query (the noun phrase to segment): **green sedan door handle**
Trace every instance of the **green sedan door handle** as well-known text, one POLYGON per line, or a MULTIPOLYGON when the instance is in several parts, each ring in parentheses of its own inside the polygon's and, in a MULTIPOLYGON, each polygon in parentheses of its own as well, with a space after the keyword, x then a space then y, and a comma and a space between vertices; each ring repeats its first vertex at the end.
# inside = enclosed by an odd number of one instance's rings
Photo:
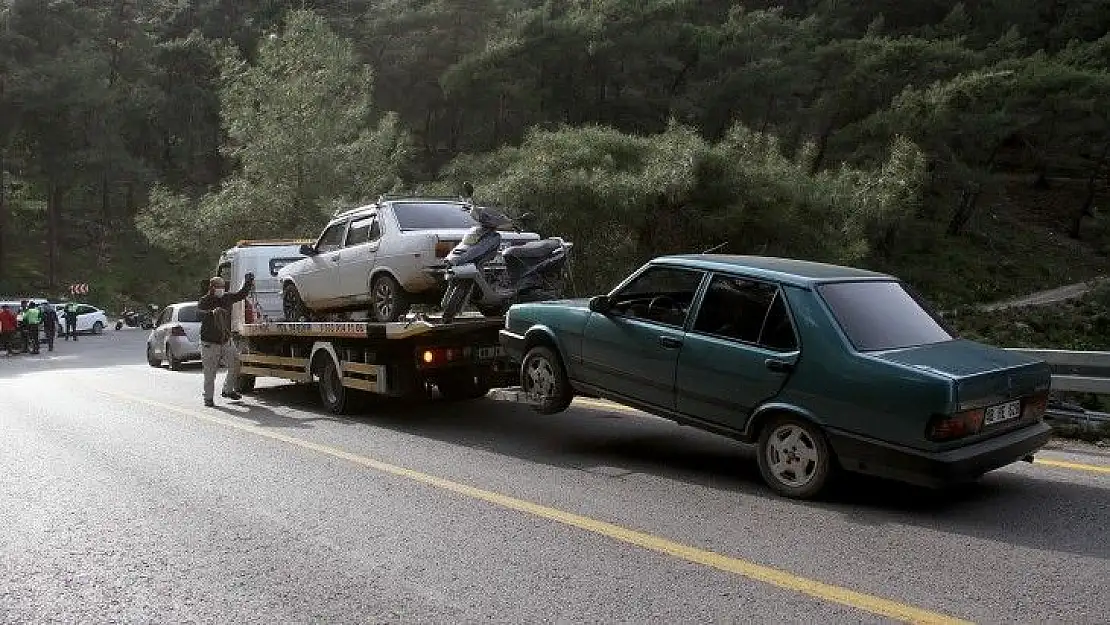
POLYGON ((678 348, 682 346, 682 341, 676 338, 668 336, 660 336, 658 340, 661 346, 665 348, 678 348))
POLYGON ((793 369, 793 365, 790 363, 782 360, 774 359, 767 359, 765 362, 765 366, 771 371, 779 373, 790 373, 793 369))

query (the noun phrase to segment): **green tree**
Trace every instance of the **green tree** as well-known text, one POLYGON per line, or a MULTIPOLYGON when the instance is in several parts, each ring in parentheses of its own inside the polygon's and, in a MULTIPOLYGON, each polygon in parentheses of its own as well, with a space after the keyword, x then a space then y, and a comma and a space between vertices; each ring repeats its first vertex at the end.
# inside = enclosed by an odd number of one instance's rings
POLYGON ((921 153, 907 141, 896 140, 890 158, 877 170, 861 170, 845 167, 813 174, 811 168, 815 150, 811 143, 795 159, 785 155, 775 137, 737 125, 717 144, 706 143, 693 129, 672 123, 664 133, 647 136, 627 134, 611 128, 595 126, 530 132, 521 146, 505 148, 485 157, 461 157, 447 170, 449 180, 476 179, 482 199, 537 214, 540 230, 556 232, 575 241, 576 286, 589 291, 605 289, 637 263, 657 255, 726 244, 722 251, 791 255, 822 260, 860 262, 868 253, 873 242, 881 245, 914 210, 924 166, 921 153))
POLYGON ((336 204, 363 201, 398 185, 407 154, 407 138, 392 113, 374 122, 371 97, 371 71, 357 60, 350 42, 334 34, 322 18, 308 11, 291 12, 282 31, 268 36, 260 46, 257 63, 251 65, 229 50, 222 65, 221 109, 229 138, 223 150, 238 168, 216 190, 194 201, 160 188, 152 194, 150 207, 140 215, 139 224, 150 239, 163 246, 208 251, 239 238, 314 234, 336 204))

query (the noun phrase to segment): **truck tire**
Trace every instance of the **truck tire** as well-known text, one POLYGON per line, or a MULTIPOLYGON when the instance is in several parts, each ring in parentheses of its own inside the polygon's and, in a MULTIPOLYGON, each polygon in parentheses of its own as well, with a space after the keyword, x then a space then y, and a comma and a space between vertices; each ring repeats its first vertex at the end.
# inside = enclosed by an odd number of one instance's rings
POLYGON ((525 393, 533 397, 536 401, 533 408, 542 414, 554 414, 565 411, 573 401, 574 393, 561 358, 551 347, 539 345, 530 349, 524 357, 521 368, 521 386, 525 393))
POLYGON ((347 414, 351 409, 354 403, 352 399, 353 391, 343 386, 339 373, 332 359, 328 356, 319 370, 319 382, 317 386, 322 404, 330 412, 334 414, 347 414))
POLYGON ((481 376, 477 376, 467 372, 463 373, 446 374, 437 379, 436 385, 444 399, 452 401, 479 399, 486 396, 490 389, 490 383, 481 376))
POLYGON ((385 273, 383 273, 374 278, 370 286, 371 315, 374 320, 383 323, 394 322, 408 313, 410 306, 408 295, 393 277, 385 273))
POLYGON ((249 394, 255 390, 256 382, 256 376, 247 374, 242 374, 238 376, 237 384, 237 388, 240 393, 249 394))

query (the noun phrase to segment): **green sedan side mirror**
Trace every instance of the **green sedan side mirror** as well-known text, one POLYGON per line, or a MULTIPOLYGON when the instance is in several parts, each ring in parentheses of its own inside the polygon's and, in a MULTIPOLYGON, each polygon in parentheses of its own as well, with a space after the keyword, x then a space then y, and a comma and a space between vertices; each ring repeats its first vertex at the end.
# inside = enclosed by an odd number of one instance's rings
POLYGON ((607 295, 594 296, 589 301, 589 310, 601 314, 607 314, 611 309, 611 301, 607 295))

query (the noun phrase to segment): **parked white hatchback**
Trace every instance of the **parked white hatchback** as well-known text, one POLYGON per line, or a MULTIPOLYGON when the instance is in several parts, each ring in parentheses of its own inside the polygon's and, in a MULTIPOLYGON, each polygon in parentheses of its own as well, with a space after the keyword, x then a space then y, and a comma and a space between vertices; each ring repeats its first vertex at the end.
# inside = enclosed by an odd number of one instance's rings
MULTIPOLYGON (((305 321, 326 313, 369 309, 371 320, 382 322, 395 321, 406 314, 413 303, 438 304, 444 290, 443 259, 475 225, 466 209, 469 204, 457 198, 383 197, 378 202, 335 214, 314 245, 304 245, 300 251, 308 258, 286 265, 277 275, 282 284, 284 316, 287 321, 305 321)), ((505 232, 502 239, 503 247, 540 239, 537 233, 505 232)))
POLYGON ((183 362, 200 360, 200 338, 201 318, 196 302, 184 302, 169 305, 161 311, 147 339, 146 350, 147 362, 153 367, 160 367, 164 359, 172 370, 179 370, 183 362))

